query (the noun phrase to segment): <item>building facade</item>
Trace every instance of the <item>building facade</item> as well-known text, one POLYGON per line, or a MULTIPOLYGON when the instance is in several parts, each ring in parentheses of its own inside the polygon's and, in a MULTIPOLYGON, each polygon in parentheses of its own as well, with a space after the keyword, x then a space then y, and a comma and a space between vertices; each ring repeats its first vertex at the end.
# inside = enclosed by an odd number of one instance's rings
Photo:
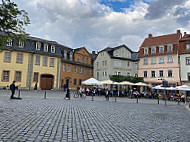
POLYGON ((138 58, 137 60, 138 54, 139 53, 131 51, 126 45, 120 45, 120 46, 113 48, 106 48, 98 53, 93 65, 94 69, 94 77, 98 80, 103 81, 101 80, 106 80, 110 79, 110 75, 116 75, 133 76, 137 76, 138 70, 137 72, 138 66, 138 58))
POLYGON ((179 53, 180 59, 180 73, 181 81, 182 85, 190 85, 190 34, 188 34, 184 33, 184 36, 180 39, 179 43, 180 43, 179 53))
POLYGON ((0 62, 1 66, 0 67, 1 77, 0 86, 3 87, 11 84, 14 79, 16 81, 16 85, 20 85, 20 88, 23 88, 32 89, 37 82, 38 89, 53 89, 58 88, 60 74, 60 70, 61 52, 56 42, 52 41, 45 40, 38 38, 31 37, 27 37, 26 36, 25 41, 17 41, 12 39, 8 39, 8 42, 6 46, 2 48, 2 50, 0 53, 0 62))
POLYGON ((154 37, 153 38, 152 34, 149 34, 148 38, 145 39, 139 49, 139 66, 138 75, 139 77, 143 77, 145 82, 148 83, 153 86, 161 84, 163 79, 167 81, 171 85, 175 86, 180 84, 180 72, 178 56, 179 42, 180 37, 181 39, 181 35, 180 30, 177 30, 177 33, 166 35, 154 37))
POLYGON ((68 87, 72 89, 76 89, 78 87, 84 86, 82 85, 82 81, 83 81, 92 77, 93 77, 93 72, 92 59, 92 55, 87 51, 85 47, 75 49, 71 49, 63 47, 61 47, 62 53, 61 67, 61 71, 60 82, 61 82, 60 86, 64 85, 65 83, 66 87, 68 87))

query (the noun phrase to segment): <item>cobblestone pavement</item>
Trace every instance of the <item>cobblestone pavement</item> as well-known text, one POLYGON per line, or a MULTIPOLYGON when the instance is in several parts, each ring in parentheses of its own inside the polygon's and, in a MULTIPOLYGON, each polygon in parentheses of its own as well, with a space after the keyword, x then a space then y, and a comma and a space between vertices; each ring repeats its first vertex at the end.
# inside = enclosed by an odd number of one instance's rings
MULTIPOLYGON (((44 91, 39 91, 35 92, 29 91, 22 91, 21 94, 22 100, 10 100, 10 91, 4 91, 0 90, 0 141, 45 141, 43 142, 51 141, 76 142, 80 141, 91 142, 96 141, 94 142, 104 141, 108 142, 113 141, 117 142, 136 141, 144 142, 157 141, 162 141, 166 142, 175 141, 190 142, 190 111, 188 111, 183 103, 179 105, 175 102, 167 102, 167 106, 164 105, 164 101, 160 101, 159 105, 157 104, 157 100, 143 99, 139 99, 139 103, 137 104, 135 99, 121 98, 117 99, 117 102, 114 102, 114 98, 110 98, 110 101, 105 101, 105 97, 94 97, 94 101, 92 101, 90 96, 85 99, 71 97, 71 100, 64 100, 65 93, 58 91, 48 91, 46 100, 44 97, 44 91)), ((17 96, 18 92, 14 95, 17 96)))

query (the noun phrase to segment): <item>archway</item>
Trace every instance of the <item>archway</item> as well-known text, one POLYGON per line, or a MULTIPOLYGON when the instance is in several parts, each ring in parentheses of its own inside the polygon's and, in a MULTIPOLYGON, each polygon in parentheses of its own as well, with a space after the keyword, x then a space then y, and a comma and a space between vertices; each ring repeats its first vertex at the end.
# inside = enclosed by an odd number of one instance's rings
POLYGON ((49 90, 53 89, 54 83, 54 76, 50 74, 42 74, 40 77, 40 88, 43 90, 49 90))

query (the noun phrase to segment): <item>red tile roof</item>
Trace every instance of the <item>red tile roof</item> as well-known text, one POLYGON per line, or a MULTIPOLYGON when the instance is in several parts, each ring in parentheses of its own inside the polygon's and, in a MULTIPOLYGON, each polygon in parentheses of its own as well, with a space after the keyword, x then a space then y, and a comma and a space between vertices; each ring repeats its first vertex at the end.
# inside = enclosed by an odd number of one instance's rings
POLYGON ((179 40, 182 41, 190 40, 190 34, 186 34, 179 40))
POLYGON ((178 43, 181 36, 181 34, 179 30, 176 34, 172 34, 160 36, 148 38, 146 38, 140 47, 155 46, 166 44, 171 44, 178 43))

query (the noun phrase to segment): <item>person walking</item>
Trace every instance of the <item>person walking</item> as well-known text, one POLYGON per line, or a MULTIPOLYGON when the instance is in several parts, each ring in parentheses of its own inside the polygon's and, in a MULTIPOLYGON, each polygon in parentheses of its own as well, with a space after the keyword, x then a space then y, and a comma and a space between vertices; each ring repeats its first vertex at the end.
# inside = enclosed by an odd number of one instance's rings
POLYGON ((68 98, 70 101, 70 91, 68 87, 67 90, 66 95, 64 99, 68 98))
POLYGON ((37 83, 36 81, 34 88, 34 90, 37 90, 37 83))
MULTIPOLYGON (((13 81, 12 84, 10 86, 11 93, 12 93, 10 99, 20 99, 20 98, 16 98, 16 97, 14 97, 15 91, 16 88, 18 88, 18 86, 15 86, 16 81, 13 81)), ((19 86, 21 86, 19 85, 19 86)))

